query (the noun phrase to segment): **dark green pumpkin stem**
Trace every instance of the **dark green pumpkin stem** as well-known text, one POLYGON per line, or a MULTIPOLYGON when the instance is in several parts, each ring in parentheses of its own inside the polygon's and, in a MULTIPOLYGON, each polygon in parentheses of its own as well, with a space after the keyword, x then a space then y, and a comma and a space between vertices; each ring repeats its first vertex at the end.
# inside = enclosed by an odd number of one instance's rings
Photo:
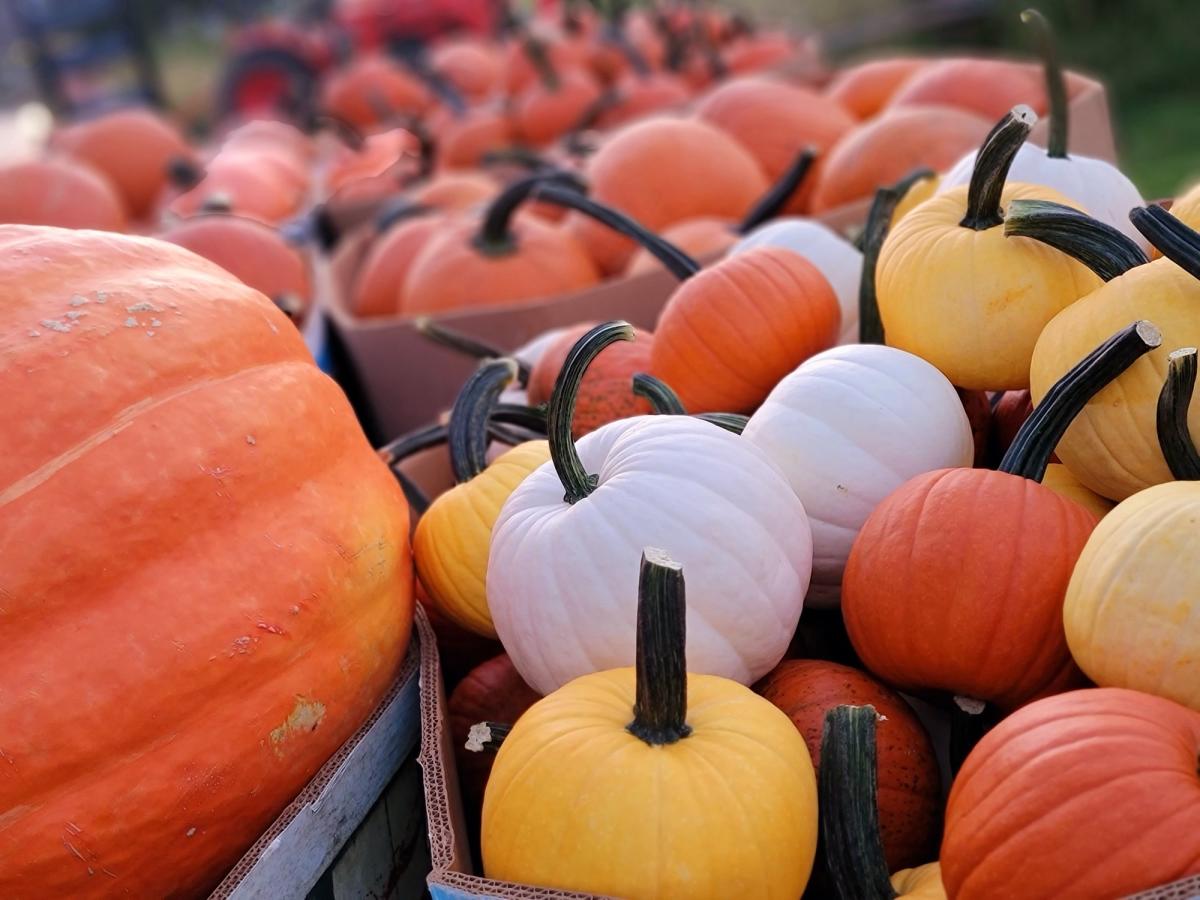
POLYGON ((568 354, 558 375, 549 403, 547 421, 547 430, 552 461, 565 490, 564 503, 573 504, 589 496, 597 485, 597 476, 587 473, 577 453, 572 436, 572 421, 578 393, 587 368, 603 349, 619 340, 631 341, 635 339, 635 329, 627 322, 613 321, 596 326, 579 339, 568 354))
POLYGON ((1007 176, 1013 160, 1038 118, 1030 107, 1022 104, 1015 107, 999 121, 987 138, 977 155, 968 191, 966 215, 960 222, 961 226, 980 231, 1002 224, 1004 220, 1001 199, 1007 176))
POLYGON ((1145 207, 1131 209, 1130 219, 1139 232, 1166 257, 1196 278, 1200 278, 1200 234, 1160 206, 1152 204, 1145 207))
POLYGON ((537 437, 544 438, 546 433, 546 409, 544 405, 534 406, 506 403, 499 403, 493 408, 490 421, 493 426, 497 423, 503 423, 524 429, 533 433, 537 437))
POLYGON ((654 376, 644 373, 635 373, 632 379, 632 390, 634 394, 648 400, 655 414, 666 415, 687 415, 686 410, 678 396, 669 385, 654 376))
POLYGON ((1083 264, 1105 281, 1109 281, 1148 261, 1144 252, 1132 239, 1115 228, 1069 206, 1051 201, 1031 199, 1012 200, 1004 226, 1005 237, 1029 237, 1060 250, 1083 264))
POLYGON ((206 177, 203 169, 195 160, 182 156, 174 156, 169 159, 166 165, 166 176, 170 184, 183 190, 190 190, 198 185, 206 177))
POLYGON ((569 184, 572 189, 563 188, 564 192, 572 193, 574 189, 583 190, 583 184, 573 174, 562 171, 553 171, 538 173, 519 179, 508 186, 491 201, 484 215, 479 229, 472 242, 480 252, 490 256, 504 256, 516 251, 517 243, 510 226, 516 212, 534 193, 539 187, 552 183, 560 185, 569 184))
POLYGON ((1157 327, 1145 320, 1140 320, 1119 331, 1092 351, 1053 385, 1021 427, 998 467, 1000 471, 1038 481, 1043 477, 1050 457, 1067 428, 1092 397, 1127 369, 1140 357, 1161 344, 1162 337, 1157 327))
POLYGON ((541 173, 560 170, 556 165, 530 148, 514 146, 489 150, 482 155, 480 162, 483 167, 503 165, 510 165, 520 167, 534 173, 541 173))
POLYGON ((553 183, 544 181, 534 186, 533 193, 536 199, 549 202, 581 213, 634 240, 659 260, 673 274, 682 281, 701 271, 700 265, 682 250, 648 229, 625 214, 574 191, 567 190, 553 183))
POLYGON ((776 218, 784 209, 803 184, 812 167, 817 154, 813 148, 806 148, 801 151, 783 174, 755 204, 735 230, 737 234, 744 235, 766 222, 776 218))
POLYGON ((1027 9, 1020 14, 1021 21, 1033 30, 1039 54, 1043 63, 1049 108, 1048 157, 1063 159, 1068 158, 1068 143, 1069 105, 1065 79, 1058 53, 1057 42, 1052 26, 1042 13, 1035 9, 1027 9))
POLYGON ((1189 347, 1176 350, 1168 356, 1168 372, 1157 403, 1157 432, 1159 444, 1170 471, 1176 480, 1200 480, 1200 456, 1191 437, 1188 424, 1188 412, 1193 394, 1197 372, 1197 348, 1189 347))
POLYGON ((457 484, 461 484, 472 480, 487 468, 488 430, 487 425, 499 396, 517 377, 517 364, 513 359, 501 358, 485 362, 469 377, 456 398, 449 420, 449 445, 451 468, 457 484))
POLYGON ((545 42, 531 35, 527 35, 523 42, 523 51, 537 73, 542 85, 548 92, 558 92, 561 83, 558 74, 553 65, 545 42))
POLYGON ((417 203, 408 198, 400 197, 386 203, 377 214, 375 220, 376 232, 382 234, 395 225, 408 220, 433 213, 435 208, 425 204, 417 203))
POLYGON ((626 729, 642 741, 653 746, 675 743, 691 734, 691 727, 687 724, 686 613, 684 576, 682 567, 661 550, 646 548, 642 555, 639 582, 636 635, 636 697, 633 720, 626 729))
POLYGON ((402 460, 423 450, 445 443, 448 439, 448 428, 441 424, 432 424, 415 430, 399 437, 375 451, 385 463, 392 467, 402 460))
POLYGON ((877 792, 876 711, 872 706, 843 706, 831 708, 824 718, 819 771, 818 801, 822 837, 827 867, 840 900, 891 900, 897 896, 891 885, 880 832, 877 792))
MULTIPOLYGON (((490 344, 443 325, 426 316, 416 317, 413 324, 418 333, 435 343, 453 350, 467 356, 482 360, 503 358, 507 354, 490 344)), ((517 359, 519 384, 527 385, 531 367, 517 359)))
POLYGON ((741 414, 715 412, 696 414, 695 418, 708 422, 738 435, 742 434, 748 422, 748 417, 741 414))

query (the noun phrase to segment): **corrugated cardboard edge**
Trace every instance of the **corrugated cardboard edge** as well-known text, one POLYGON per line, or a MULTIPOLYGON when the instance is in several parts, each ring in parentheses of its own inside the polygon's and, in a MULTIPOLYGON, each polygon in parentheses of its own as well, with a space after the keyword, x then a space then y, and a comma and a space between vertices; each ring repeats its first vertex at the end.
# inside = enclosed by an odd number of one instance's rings
MULTIPOLYGON (((223 900, 240 896, 239 891, 254 868, 276 841, 306 808, 319 806, 324 792, 339 773, 347 760, 393 703, 408 693, 419 693, 419 673, 421 657, 419 629, 414 625, 413 637, 394 684, 367 720, 353 736, 345 742, 323 766, 301 792, 250 848, 209 896, 209 900, 223 900)), ((417 607, 417 618, 423 621, 423 612, 417 607)), ((412 745, 416 744, 416 729, 413 730, 412 745)), ((351 823, 351 833, 359 823, 351 823)), ((410 748, 401 748, 406 756, 410 748)))
POLYGON ((1200 897, 1200 875, 1194 875, 1172 883, 1164 885, 1133 895, 1128 896, 1122 900, 1193 900, 1200 897))

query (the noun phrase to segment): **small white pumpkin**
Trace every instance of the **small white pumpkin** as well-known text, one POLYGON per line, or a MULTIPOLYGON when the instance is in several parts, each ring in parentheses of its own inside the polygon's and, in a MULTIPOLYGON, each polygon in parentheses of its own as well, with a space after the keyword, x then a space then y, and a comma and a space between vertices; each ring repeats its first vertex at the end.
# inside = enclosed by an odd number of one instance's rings
POLYGON ((685 416, 641 416, 609 423, 573 444, 570 439, 570 418, 578 385, 588 361, 613 339, 631 339, 632 329, 624 323, 609 323, 584 336, 568 359, 550 407, 549 427, 553 461, 530 474, 507 500, 493 529, 486 586, 489 609, 497 632, 519 673, 535 690, 546 695, 581 674, 633 665, 640 552, 646 546, 667 547, 688 574, 687 651, 690 672, 724 676, 748 685, 769 671, 783 656, 798 622, 811 572, 813 542, 804 508, 777 468, 758 448, 714 424, 685 416))
POLYGON ((974 450, 970 425, 955 388, 934 366, 913 354, 883 345, 855 345, 832 348, 811 358, 779 383, 747 424, 742 439, 762 449, 780 467, 807 511, 813 538, 813 575, 807 601, 817 607, 835 606, 839 602, 842 573, 854 539, 876 505, 907 480, 919 474, 941 468, 971 466, 974 450))
POLYGON ((839 338, 840 345, 858 342, 859 290, 862 268, 862 253, 831 229, 821 223, 800 217, 785 217, 767 223, 746 234, 729 250, 730 255, 761 246, 775 246, 791 250, 808 259, 829 281, 837 296, 842 313, 842 332, 839 338))

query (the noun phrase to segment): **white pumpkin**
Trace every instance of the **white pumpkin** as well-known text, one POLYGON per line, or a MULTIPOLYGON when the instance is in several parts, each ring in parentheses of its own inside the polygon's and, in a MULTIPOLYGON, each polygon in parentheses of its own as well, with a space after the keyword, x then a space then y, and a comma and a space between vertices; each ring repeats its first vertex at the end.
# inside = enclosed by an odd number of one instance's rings
POLYGON ((710 423, 684 416, 642 416, 613 422, 583 437, 575 446, 585 471, 599 476, 592 493, 570 504, 553 462, 531 473, 508 498, 494 527, 487 572, 487 599, 496 631, 520 674, 537 691, 546 695, 581 674, 633 665, 640 554, 645 546, 663 547, 687 572, 687 659, 690 672, 718 675, 749 684, 767 673, 783 657, 798 622, 811 571, 812 541, 805 509, 776 467, 753 445, 710 423))
POLYGON ((859 290, 862 268, 862 253, 831 229, 821 223, 800 217, 786 217, 774 220, 755 229, 743 237, 728 251, 730 255, 761 246, 774 246, 791 250, 803 256, 816 266, 831 284, 837 296, 842 314, 842 332, 839 338, 840 345, 858 342, 858 318, 859 290))
MULTIPOLYGON (((1109 162, 1084 156, 1054 157, 1045 149, 1027 142, 1018 151, 1007 178, 1007 182, 1024 182, 1052 188, 1078 204, 1095 218, 1116 228, 1136 242, 1144 251, 1149 252, 1149 244, 1129 221, 1129 210, 1146 205, 1139 192, 1130 179, 1109 162)), ((974 150, 957 163, 942 177, 937 190, 939 194, 970 182, 976 154, 974 150)))
MULTIPOLYGON (((563 326, 543 332, 512 352, 510 356, 532 370, 545 352, 570 326, 563 326)), ((499 402, 517 404, 528 404, 527 389, 514 382, 514 386, 507 389, 500 395, 499 402)))
POLYGON ((955 388, 934 366, 913 354, 883 345, 855 345, 832 348, 809 359, 778 384, 746 426, 742 439, 762 449, 781 468, 808 513, 813 539, 813 575, 807 601, 819 608, 838 604, 842 574, 853 540, 876 505, 907 480, 919 474, 940 468, 971 466, 974 450, 970 425, 955 388))

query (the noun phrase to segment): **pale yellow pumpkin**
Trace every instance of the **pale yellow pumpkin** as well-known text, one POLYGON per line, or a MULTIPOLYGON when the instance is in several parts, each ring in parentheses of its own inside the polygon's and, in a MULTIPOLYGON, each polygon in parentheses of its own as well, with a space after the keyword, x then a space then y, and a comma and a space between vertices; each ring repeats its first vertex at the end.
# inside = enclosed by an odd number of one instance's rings
POLYGON ((892 215, 891 223, 892 227, 918 206, 935 195, 941 180, 938 175, 934 174, 915 181, 909 185, 899 201, 892 215))
POLYGON ((891 877, 891 884, 898 897, 910 900, 946 900, 947 896, 941 877, 940 863, 935 861, 917 867, 896 871, 891 877))
POLYGON ((1114 507, 1114 502, 1097 494, 1089 489, 1078 480, 1064 464, 1052 463, 1047 466, 1046 472, 1042 479, 1042 484, 1058 494, 1079 504, 1099 518, 1106 516, 1114 507))
MULTIPOLYGON (((1175 199, 1170 208, 1171 215, 1175 217, 1193 229, 1200 230, 1200 182, 1187 189, 1182 195, 1175 199)), ((1161 252, 1154 248, 1151 253, 1154 258, 1161 256, 1161 252)))

